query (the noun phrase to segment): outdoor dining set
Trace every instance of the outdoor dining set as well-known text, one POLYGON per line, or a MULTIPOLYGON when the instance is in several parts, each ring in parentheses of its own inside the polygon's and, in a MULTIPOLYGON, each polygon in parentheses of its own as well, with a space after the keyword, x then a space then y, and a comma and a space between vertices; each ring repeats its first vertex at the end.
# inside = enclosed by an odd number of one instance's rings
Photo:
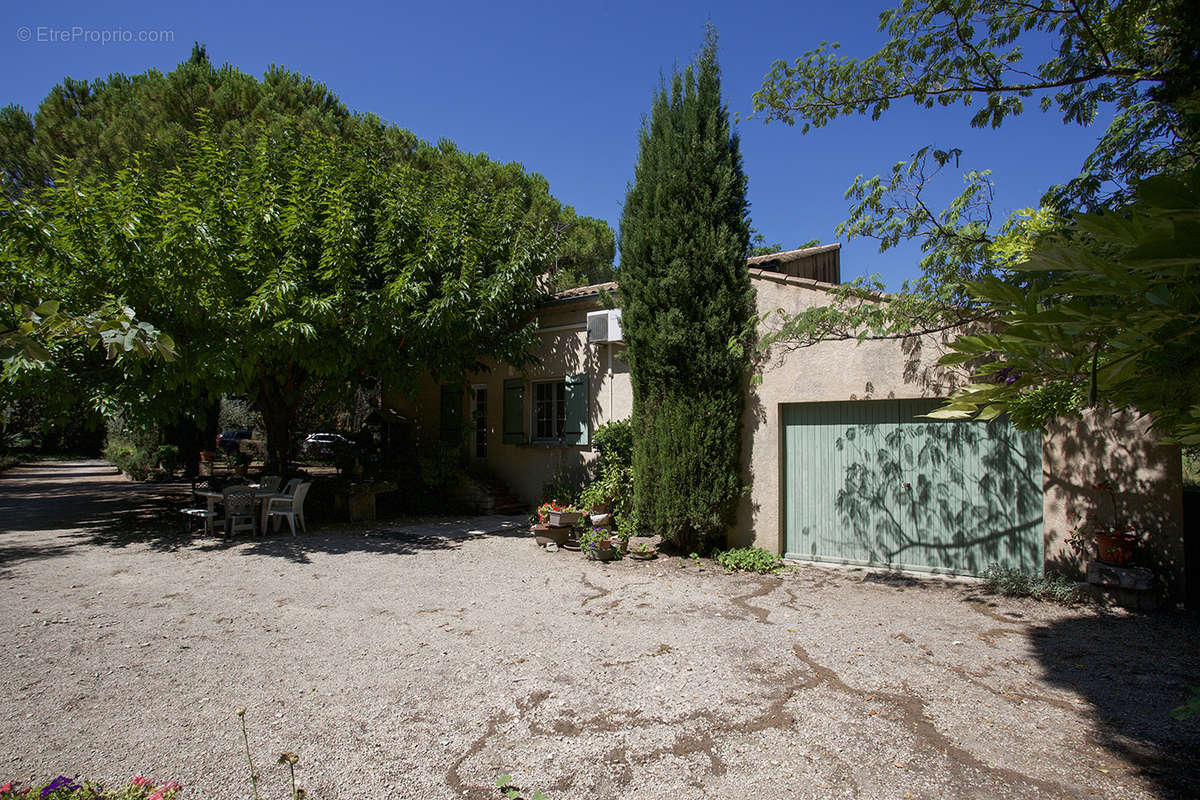
POLYGON ((299 530, 306 532, 304 513, 304 502, 312 482, 293 477, 281 490, 279 476, 264 475, 257 486, 242 484, 229 485, 220 490, 193 488, 193 495, 206 503, 204 507, 186 508, 181 511, 192 520, 202 519, 207 533, 214 533, 219 522, 226 536, 231 536, 241 532, 248 532, 252 535, 266 532, 271 524, 277 529, 281 521, 286 521, 293 535, 299 530))

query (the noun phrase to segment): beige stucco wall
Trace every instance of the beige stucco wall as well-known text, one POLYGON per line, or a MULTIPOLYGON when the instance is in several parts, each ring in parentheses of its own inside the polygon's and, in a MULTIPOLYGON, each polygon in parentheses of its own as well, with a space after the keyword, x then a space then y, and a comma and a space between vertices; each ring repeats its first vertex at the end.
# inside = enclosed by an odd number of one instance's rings
MULTIPOLYGON (((605 422, 629 417, 632 409, 632 394, 623 344, 588 345, 586 329, 586 313, 601 308, 594 297, 566 304, 542 308, 538 318, 538 344, 532 355, 540 362, 521 371, 508 365, 490 363, 487 370, 465 376, 467 413, 470 407, 473 386, 485 386, 488 391, 487 425, 488 433, 488 454, 485 464, 471 457, 474 467, 499 478, 523 500, 531 504, 539 501, 543 487, 558 473, 580 475, 595 455, 590 444, 592 434, 605 422), (589 445, 581 446, 530 443, 509 445, 502 441, 504 380, 520 377, 527 382, 562 378, 579 372, 588 376, 589 418, 589 445)), ((417 443, 437 441, 440 435, 440 386, 427 376, 422 378, 413 397, 389 397, 390 404, 415 420, 417 443)), ((526 386, 523 411, 527 433, 532 421, 532 391, 526 386)))
POLYGON ((1107 495, 1091 488, 1105 482, 1113 487, 1119 518, 1144 537, 1135 560, 1153 568, 1171 597, 1183 599, 1185 587, 1181 458, 1178 446, 1157 444, 1148 419, 1129 412, 1086 412, 1081 419, 1060 421, 1051 427, 1043 445, 1044 523, 1046 567, 1067 574, 1078 574, 1083 564, 1066 542, 1066 533, 1076 525, 1067 517, 1071 510, 1084 517, 1094 515, 1103 524, 1113 521, 1113 508, 1107 495))
MULTIPOLYGON (((938 367, 936 361, 946 350, 944 337, 927 336, 903 341, 825 342, 812 347, 794 350, 778 347, 761 359, 761 382, 750 387, 743 422, 743 469, 750 492, 741 507, 731 540, 739 544, 755 544, 781 554, 784 550, 780 406, 787 403, 947 396, 969 377, 961 370, 938 367)), ((1084 419, 1052 425, 1043 439, 1043 508, 1046 566, 1071 573, 1079 568, 1063 538, 1071 527, 1065 516, 1070 508, 1083 509, 1101 475, 1121 491, 1121 503, 1148 537, 1143 555, 1165 579, 1173 595, 1181 596, 1183 585, 1182 501, 1179 449, 1155 444, 1146 419, 1123 414, 1087 414, 1084 419)), ((758 314, 793 313, 828 302, 827 288, 814 282, 752 271, 758 314)), ((777 324, 768 316, 765 327, 777 324)))
MULTIPOLYGON (((735 544, 760 546, 778 553, 784 552, 782 493, 782 439, 780 406, 787 403, 932 397, 945 397, 963 377, 936 365, 937 359, 946 351, 941 340, 932 336, 908 340, 854 341, 827 341, 811 347, 794 349, 778 345, 762 357, 758 366, 760 381, 750 386, 743 421, 742 461, 745 478, 751 490, 739 509, 737 524, 730 537, 735 544)), ((765 317, 763 331, 777 330, 780 311, 788 315, 831 302, 825 285, 772 273, 751 271, 758 315, 765 317)))

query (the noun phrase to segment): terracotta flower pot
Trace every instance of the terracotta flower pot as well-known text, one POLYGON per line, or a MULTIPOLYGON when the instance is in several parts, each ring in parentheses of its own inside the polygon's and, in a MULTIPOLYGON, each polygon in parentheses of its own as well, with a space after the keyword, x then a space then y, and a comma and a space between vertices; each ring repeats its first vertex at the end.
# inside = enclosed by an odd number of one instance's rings
POLYGON ((1106 563, 1117 566, 1123 566, 1131 562, 1134 554, 1135 538, 1127 534, 1097 534, 1095 538, 1098 559, 1106 563))
POLYGON ((612 560, 616 557, 616 553, 611 547, 605 548, 602 547, 586 552, 589 559, 601 561, 608 561, 612 560))
POLYGON ((557 528, 543 524, 533 525, 531 531, 537 539, 537 543, 542 546, 550 542, 552 542, 561 547, 567 542, 569 533, 569 528, 557 528))

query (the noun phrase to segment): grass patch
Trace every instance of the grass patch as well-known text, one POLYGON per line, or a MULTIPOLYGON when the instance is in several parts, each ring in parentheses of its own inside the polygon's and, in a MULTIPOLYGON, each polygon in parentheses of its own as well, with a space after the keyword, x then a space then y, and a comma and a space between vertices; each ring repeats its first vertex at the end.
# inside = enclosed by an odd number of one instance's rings
POLYGON ((1051 601, 1069 605, 1081 602, 1086 598, 1085 593, 1076 582, 1056 573, 1050 573, 1044 576, 1031 575, 1014 568, 1009 568, 992 565, 985 569, 981 575, 984 592, 1010 597, 1028 597, 1041 601, 1051 601))
POLYGON ((714 559, 719 563, 729 572, 744 571, 762 574, 775 574, 783 567, 782 559, 774 553, 759 547, 746 547, 733 549, 717 553, 714 559))
POLYGON ((12 455, 0 455, 0 473, 8 469, 16 466, 20 464, 22 460, 18 456, 12 455))

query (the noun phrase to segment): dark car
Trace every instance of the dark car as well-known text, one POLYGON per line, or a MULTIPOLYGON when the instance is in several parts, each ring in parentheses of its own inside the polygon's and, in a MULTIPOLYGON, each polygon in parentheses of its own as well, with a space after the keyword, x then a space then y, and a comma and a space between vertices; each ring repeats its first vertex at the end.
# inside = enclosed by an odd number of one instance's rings
POLYGON ((345 437, 336 433, 313 433, 306 437, 300 448, 301 454, 310 458, 330 460, 339 452, 348 448, 353 447, 353 443, 345 437))
POLYGON ((223 430, 216 440, 216 445, 218 449, 227 452, 234 452, 239 450, 241 441, 251 439, 251 430, 239 429, 237 430, 223 430))

